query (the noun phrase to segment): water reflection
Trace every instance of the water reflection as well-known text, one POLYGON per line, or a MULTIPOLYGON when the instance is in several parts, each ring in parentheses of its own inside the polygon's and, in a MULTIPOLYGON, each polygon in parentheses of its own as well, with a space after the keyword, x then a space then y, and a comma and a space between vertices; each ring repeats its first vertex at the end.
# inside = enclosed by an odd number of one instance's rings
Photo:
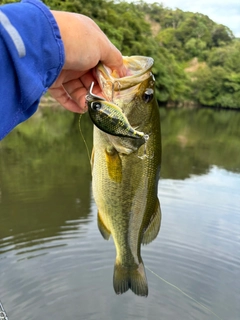
POLYGON ((240 172, 239 144, 240 128, 240 112, 229 112, 224 110, 218 111, 210 109, 195 109, 191 110, 185 109, 173 109, 171 110, 161 109, 162 125, 163 159, 162 168, 163 168, 161 176, 164 178, 183 179, 190 177, 191 174, 203 174, 207 172, 213 164, 234 172, 240 172))
MULTIPOLYGON (((0 208, 1 212, 0 223, 0 247, 2 251, 19 249, 18 253, 22 253, 20 249, 31 251, 30 247, 34 247, 36 251, 43 247, 43 243, 67 236, 68 232, 72 236, 82 223, 87 223, 90 210, 91 194, 90 164, 78 132, 75 128, 73 118, 68 118, 68 130, 56 136, 46 131, 49 125, 48 116, 52 122, 56 115, 49 116, 47 109, 47 118, 37 116, 27 124, 23 124, 23 128, 17 129, 11 135, 1 142, 0 173, 0 208), (39 121, 33 141, 24 131, 26 126, 36 126, 39 121), (46 133, 41 135, 43 128, 46 133), (3 244, 1 239, 5 239, 3 244)), ((87 139, 91 148, 91 133, 87 139)), ((60 113, 60 119, 66 116, 66 113, 60 113)), ((54 123, 56 132, 59 124, 54 123)))
MULTIPOLYGON (((209 320, 216 317, 147 271, 150 293, 146 300, 127 292, 124 296, 115 296, 112 290, 112 262, 116 256, 113 240, 108 243, 103 241, 97 229, 96 215, 97 209, 91 196, 91 175, 88 157, 78 131, 78 118, 74 119, 70 113, 49 114, 47 110, 24 124, 0 143, 0 297, 10 320, 52 318, 61 320, 67 317, 92 320, 105 319, 160 319, 209 320), (30 128, 33 123, 34 130, 30 128)), ((240 150, 239 145, 240 113, 230 112, 214 112, 210 110, 162 110, 163 164, 158 193, 163 213, 161 231, 157 239, 149 246, 143 247, 142 254, 146 266, 181 289, 224 319, 235 320, 239 318, 240 280, 240 201, 240 150)), ((82 120, 82 130, 91 149, 91 124, 82 120)))

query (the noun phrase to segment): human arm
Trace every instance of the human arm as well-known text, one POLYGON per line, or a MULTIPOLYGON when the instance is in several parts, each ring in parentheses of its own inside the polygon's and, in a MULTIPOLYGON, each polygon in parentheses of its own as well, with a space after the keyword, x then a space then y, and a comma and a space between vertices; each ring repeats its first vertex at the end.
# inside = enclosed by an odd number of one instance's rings
MULTIPOLYGON (((30 0, 18 3, 0 6, 0 53, 1 57, 0 68, 0 140, 18 124, 27 119, 36 111, 41 97, 47 90, 66 108, 75 112, 84 112, 86 91, 94 78, 92 70, 100 59, 108 66, 119 71, 119 75, 124 75, 124 69, 120 52, 111 44, 107 38, 92 20, 79 14, 51 11, 41 2, 36 0, 30 0)), ((96 85, 95 92, 100 89, 96 85)))

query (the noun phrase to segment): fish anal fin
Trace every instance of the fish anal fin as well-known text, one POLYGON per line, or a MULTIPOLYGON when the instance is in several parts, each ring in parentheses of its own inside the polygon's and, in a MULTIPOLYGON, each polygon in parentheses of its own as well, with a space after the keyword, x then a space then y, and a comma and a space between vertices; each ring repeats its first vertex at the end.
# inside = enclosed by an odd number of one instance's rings
POLYGON ((108 229, 104 223, 102 217, 101 219, 101 215, 99 211, 98 213, 98 227, 101 234, 105 240, 109 240, 109 238, 111 234, 111 233, 108 229))
POLYGON ((153 214, 149 224, 143 235, 142 244, 144 245, 148 244, 154 240, 157 236, 159 232, 161 223, 161 210, 159 200, 157 199, 156 203, 155 210, 154 214, 153 214))
POLYGON ((135 268, 131 269, 125 267, 121 264, 116 261, 114 269, 113 284, 114 289, 116 294, 122 294, 130 289, 137 295, 139 296, 143 296, 147 297, 148 295, 148 285, 144 266, 142 262, 135 268))

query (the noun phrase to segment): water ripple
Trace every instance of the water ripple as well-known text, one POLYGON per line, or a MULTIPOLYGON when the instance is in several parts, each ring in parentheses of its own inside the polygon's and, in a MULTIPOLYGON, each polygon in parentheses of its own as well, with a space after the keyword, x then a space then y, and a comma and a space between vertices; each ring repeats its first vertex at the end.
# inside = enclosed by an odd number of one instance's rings
MULTIPOLYGON (((196 301, 226 319, 236 320, 239 313, 240 282, 239 278, 240 262, 240 219, 239 188, 235 191, 236 185, 232 186, 232 175, 228 176, 225 171, 213 168, 207 175, 182 180, 160 180, 159 195, 162 211, 162 226, 157 239, 148 245, 142 247, 142 255, 145 265, 161 277, 179 288, 195 300, 191 300, 177 289, 157 278, 147 270, 149 289, 149 296, 147 300, 134 296, 131 292, 119 297, 115 296, 112 285, 113 270, 115 259, 115 248, 112 240, 104 241, 97 228, 96 207, 92 202, 91 213, 85 218, 65 219, 61 225, 53 228, 45 226, 3 237, 0 241, 1 284, 5 289, 1 298, 6 303, 5 307, 10 310, 10 306, 17 306, 22 311, 12 310, 11 319, 19 319, 24 313, 24 320, 33 319, 35 312, 42 317, 48 317, 51 312, 56 319, 63 319, 66 315, 65 307, 73 318, 91 319, 97 320, 100 313, 102 318, 123 319, 158 319, 161 313, 161 319, 175 319, 178 314, 180 319, 193 320, 205 320, 216 319, 213 315, 199 305, 196 301), (227 175, 225 186, 221 181, 223 175, 227 175), (232 194, 229 200, 229 189, 232 194)), ((233 179, 240 182, 240 175, 233 179)))

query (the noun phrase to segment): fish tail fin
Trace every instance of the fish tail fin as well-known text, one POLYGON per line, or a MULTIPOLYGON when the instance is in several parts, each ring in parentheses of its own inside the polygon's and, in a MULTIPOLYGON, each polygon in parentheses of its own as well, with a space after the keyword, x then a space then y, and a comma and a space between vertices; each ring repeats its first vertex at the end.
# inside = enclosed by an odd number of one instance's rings
POLYGON ((132 269, 125 267, 121 264, 116 261, 114 269, 113 284, 114 289, 116 293, 117 294, 121 294, 125 292, 130 288, 136 295, 143 296, 148 296, 148 285, 144 266, 143 262, 140 262, 140 263, 136 268, 132 269))

